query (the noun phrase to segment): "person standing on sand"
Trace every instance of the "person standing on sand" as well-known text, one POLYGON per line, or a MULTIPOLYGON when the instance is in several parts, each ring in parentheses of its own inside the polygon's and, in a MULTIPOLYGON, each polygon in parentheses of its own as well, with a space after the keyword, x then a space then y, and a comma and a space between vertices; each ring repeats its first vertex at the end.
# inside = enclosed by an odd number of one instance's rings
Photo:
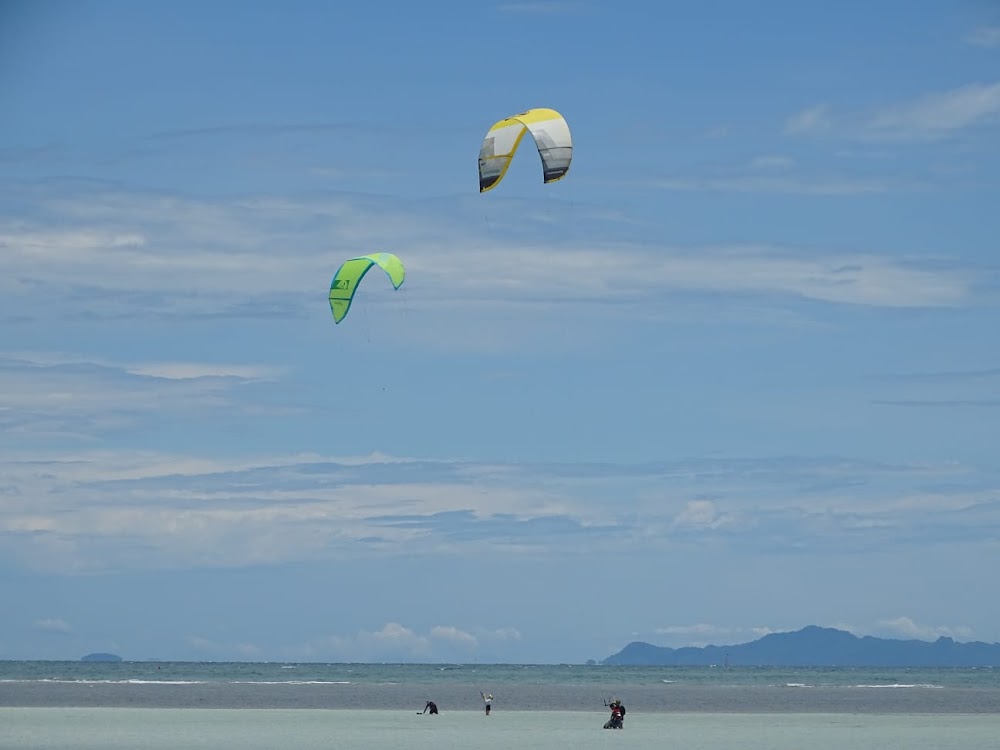
POLYGON ((484 694, 481 690, 481 694, 484 704, 485 715, 489 716, 491 711, 491 706, 493 698, 492 694, 484 694))

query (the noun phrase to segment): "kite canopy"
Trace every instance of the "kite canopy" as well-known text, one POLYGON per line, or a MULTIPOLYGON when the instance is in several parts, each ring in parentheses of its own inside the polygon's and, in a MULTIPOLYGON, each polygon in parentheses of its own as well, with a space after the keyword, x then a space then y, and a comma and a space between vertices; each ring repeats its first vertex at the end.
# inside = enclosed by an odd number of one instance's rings
POLYGON ((330 288, 329 300, 334 319, 337 324, 346 316, 358 286, 372 266, 376 265, 383 269, 388 276, 394 289, 398 289, 405 280, 405 269, 399 258, 391 253, 376 253, 350 259, 344 262, 334 275, 330 288))
POLYGON ((542 162, 544 183, 560 180, 568 171, 572 157, 572 138, 566 121, 555 109, 539 108, 517 114, 499 121, 490 128, 483 142, 479 157, 480 192, 484 192, 496 186, 502 179, 525 133, 529 132, 533 138, 542 162))

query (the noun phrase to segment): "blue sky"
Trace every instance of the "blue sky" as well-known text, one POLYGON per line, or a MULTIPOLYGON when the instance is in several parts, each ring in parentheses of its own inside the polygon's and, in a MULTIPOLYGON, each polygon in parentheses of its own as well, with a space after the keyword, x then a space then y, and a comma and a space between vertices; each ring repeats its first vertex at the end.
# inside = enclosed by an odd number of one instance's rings
POLYGON ((878 636, 1000 641, 1000 178, 1000 8, 989 2, 808 3, 532 1, 199 3, 83 2, 7 2, 0 9, 0 478, 0 658, 71 658, 104 649, 128 658, 353 661, 572 662, 604 658, 634 639, 670 646, 737 643, 815 623, 878 636), (543 186, 537 156, 523 148, 498 188, 478 194, 476 156, 492 122, 539 105, 560 110, 574 134, 574 164, 564 181, 543 186), (342 260, 378 250, 399 254, 409 273, 399 292, 372 274, 343 324, 334 325, 325 296, 342 260))

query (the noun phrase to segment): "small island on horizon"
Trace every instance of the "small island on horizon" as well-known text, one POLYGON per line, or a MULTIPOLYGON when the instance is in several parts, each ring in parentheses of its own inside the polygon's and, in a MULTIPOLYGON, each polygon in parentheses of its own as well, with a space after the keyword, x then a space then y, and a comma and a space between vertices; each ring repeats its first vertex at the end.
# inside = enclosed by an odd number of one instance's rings
POLYGON ((773 633, 751 642, 736 645, 670 648, 637 641, 601 661, 601 666, 763 666, 786 667, 1000 667, 1000 643, 970 642, 963 643, 943 636, 934 641, 888 639, 869 636, 859 637, 846 631, 812 625, 793 632, 773 633))
MULTIPOLYGON (((674 648, 654 645, 643 641, 632 641, 618 652, 600 660, 589 659, 584 663, 591 666, 698 666, 721 667, 891 667, 1000 668, 1000 644, 978 641, 960 642, 944 635, 934 640, 900 639, 860 636, 834 628, 811 625, 796 631, 772 633, 750 642, 728 645, 693 646, 674 648)), ((81 657, 81 661, 112 663, 125 661, 121 656, 107 652, 94 652, 81 657)))
POLYGON ((119 662, 123 661, 122 657, 115 654, 100 652, 88 654, 81 658, 81 661, 88 662, 119 662))

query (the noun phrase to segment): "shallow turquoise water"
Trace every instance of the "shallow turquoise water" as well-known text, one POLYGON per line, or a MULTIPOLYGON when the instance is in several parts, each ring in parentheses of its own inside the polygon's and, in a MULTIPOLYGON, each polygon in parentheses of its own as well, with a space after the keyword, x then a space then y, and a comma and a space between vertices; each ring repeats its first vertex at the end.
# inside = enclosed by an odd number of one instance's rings
POLYGON ((1000 689, 1000 668, 931 668, 909 667, 866 668, 826 667, 628 667, 585 665, 454 664, 407 664, 235 662, 156 662, 0 661, 0 680, 118 681, 223 682, 263 682, 267 683, 340 682, 356 684, 420 683, 445 685, 487 680, 500 685, 535 684, 601 685, 618 680, 637 685, 671 684, 725 686, 783 686, 840 687, 905 685, 947 687, 991 687, 1000 689))
POLYGON ((0 747, 4 750, 148 750, 198 748, 256 750, 334 748, 341 750, 368 749, 445 750, 474 747, 483 750, 571 748, 577 750, 680 748, 687 750, 803 750, 883 750, 890 747, 911 750, 995 750, 1000 732, 1000 714, 961 715, 742 714, 643 714, 629 711, 624 731, 602 730, 603 714, 592 712, 495 712, 489 717, 470 711, 443 712, 438 716, 419 716, 411 711, 390 711, 71 708, 0 708, 0 747))
POLYGON ((1000 670, 799 668, 616 667, 553 665, 451 665, 114 662, 110 663, 52 662, 0 662, 0 706, 19 707, 302 709, 333 709, 398 710, 423 707, 425 700, 433 699, 447 711, 480 711, 480 690, 494 693, 497 711, 592 711, 603 715, 605 702, 612 696, 620 697, 631 711, 650 713, 845 713, 849 714, 1000 713, 1000 670))

